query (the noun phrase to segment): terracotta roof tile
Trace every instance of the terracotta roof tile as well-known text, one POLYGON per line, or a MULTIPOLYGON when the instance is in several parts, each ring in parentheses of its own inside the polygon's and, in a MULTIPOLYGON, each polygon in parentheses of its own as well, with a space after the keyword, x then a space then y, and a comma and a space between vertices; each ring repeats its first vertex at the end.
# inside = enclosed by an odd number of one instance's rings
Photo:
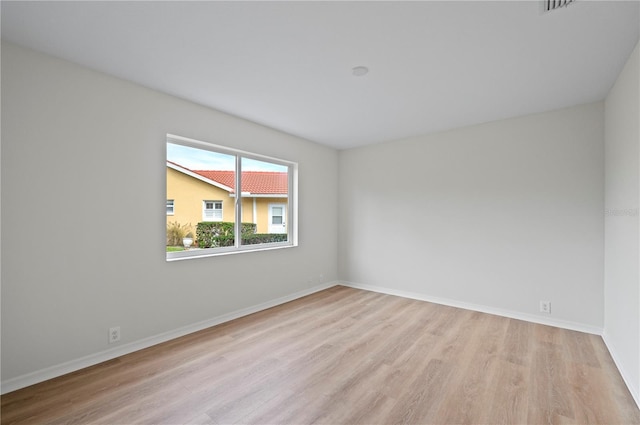
MULTIPOLYGON (((287 195, 288 191, 288 180, 287 173, 283 172, 244 171, 242 178, 242 192, 247 192, 253 194, 258 194, 267 195, 271 194, 278 195, 287 195)), ((170 161, 167 161, 170 163, 228 187, 233 188, 235 184, 235 172, 223 170, 192 170, 170 161)))
MULTIPOLYGON (((242 192, 248 192, 254 194, 282 194, 286 195, 288 192, 288 182, 287 173, 281 172, 270 172, 244 171, 242 174, 242 192)), ((212 180, 229 187, 234 187, 235 171, 209 170, 191 170, 194 172, 208 179, 212 180)))
MULTIPOLYGON (((288 177, 286 172, 248 171, 243 171, 242 182, 242 192, 247 192, 252 194, 271 195, 287 195, 288 191, 288 177)), ((171 161, 166 161, 169 163, 213 181, 228 187, 234 188, 235 183, 235 172, 223 170, 192 170, 171 161)))

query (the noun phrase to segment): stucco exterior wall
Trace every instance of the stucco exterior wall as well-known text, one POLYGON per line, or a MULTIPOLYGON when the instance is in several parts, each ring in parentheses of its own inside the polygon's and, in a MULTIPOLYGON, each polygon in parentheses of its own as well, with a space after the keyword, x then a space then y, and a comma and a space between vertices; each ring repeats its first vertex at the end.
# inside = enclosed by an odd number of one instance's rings
MULTIPOLYGON (((287 198, 256 198, 256 206, 257 228, 257 233, 270 233, 269 228, 269 204, 282 204, 287 205, 287 198)), ((285 217, 285 223, 289 222, 288 221, 288 217, 285 217)))
MULTIPOLYGON (((223 201, 223 221, 234 222, 234 208, 235 198, 226 191, 173 169, 167 166, 167 199, 174 199, 174 214, 166 217, 167 225, 172 222, 177 222, 183 225, 190 224, 194 235, 197 223, 203 221, 203 200, 223 201)), ((255 198, 255 209, 253 197, 245 197, 242 201, 242 222, 257 223, 257 233, 270 233, 269 224, 269 204, 280 204, 287 205, 287 198, 277 198, 259 197, 255 198)), ((285 224, 289 218, 285 217, 285 224)))
POLYGON ((203 221, 203 201, 207 200, 222 201, 223 221, 234 222, 234 206, 235 199, 229 195, 229 192, 201 181, 170 168, 167 168, 167 199, 174 199, 174 215, 167 215, 167 225, 171 222, 177 222, 184 225, 190 224, 195 236, 195 228, 198 222, 203 221))

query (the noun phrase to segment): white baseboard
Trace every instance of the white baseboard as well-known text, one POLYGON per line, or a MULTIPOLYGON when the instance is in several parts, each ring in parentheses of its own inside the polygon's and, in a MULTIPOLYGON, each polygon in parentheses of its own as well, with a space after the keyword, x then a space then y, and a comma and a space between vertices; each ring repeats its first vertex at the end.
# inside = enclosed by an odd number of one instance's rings
POLYGON ((251 314, 286 303, 305 296, 336 286, 339 282, 329 282, 269 301, 186 326, 170 331, 129 343, 107 350, 33 372, 0 382, 0 395, 13 391, 88 367, 143 349, 177 338, 251 314))
POLYGON ((565 321, 546 319, 531 315, 453 300, 428 296, 424 294, 410 292, 369 285, 342 281, 323 284, 263 303, 229 313, 140 340, 87 356, 0 382, 0 395, 16 390, 94 365, 195 332, 248 315, 289 302, 302 297, 339 285, 429 302, 475 311, 573 330, 594 334, 602 335, 611 355, 635 401, 640 408, 640 396, 621 367, 614 347, 607 340, 600 328, 565 321))
POLYGON ((540 324, 597 335, 602 335, 603 329, 599 327, 584 324, 537 316, 510 310, 506 310, 492 307, 449 299, 434 297, 425 294, 399 290, 370 285, 341 281, 339 284, 344 286, 392 295, 454 307, 516 319, 534 323, 540 324))
POLYGON ((634 383, 624 368, 617 351, 616 346, 612 343, 611 339, 607 337, 607 333, 605 331, 602 335, 603 340, 616 366, 632 396, 639 409, 640 409, 640 388, 638 388, 638 383, 634 383))

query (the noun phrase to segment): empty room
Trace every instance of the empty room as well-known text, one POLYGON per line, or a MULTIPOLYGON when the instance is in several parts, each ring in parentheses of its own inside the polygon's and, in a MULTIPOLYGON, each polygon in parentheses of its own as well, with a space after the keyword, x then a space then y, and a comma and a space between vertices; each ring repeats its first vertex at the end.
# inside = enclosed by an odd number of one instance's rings
POLYGON ((213 1, 2 1, 0 178, 1 192, 1 424, 640 424, 640 1, 333 1, 329 2, 213 1))

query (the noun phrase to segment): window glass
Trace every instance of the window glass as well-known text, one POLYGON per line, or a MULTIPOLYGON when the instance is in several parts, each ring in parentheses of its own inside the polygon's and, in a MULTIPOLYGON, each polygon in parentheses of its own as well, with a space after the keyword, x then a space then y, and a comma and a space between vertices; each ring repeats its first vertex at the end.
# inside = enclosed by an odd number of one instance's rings
POLYGON ((288 231, 284 217, 289 201, 289 167, 271 162, 250 158, 242 157, 241 165, 242 175, 243 221, 249 221, 255 225, 253 234, 245 233, 242 239, 242 245, 253 245, 265 243, 276 243, 288 241, 288 231))

